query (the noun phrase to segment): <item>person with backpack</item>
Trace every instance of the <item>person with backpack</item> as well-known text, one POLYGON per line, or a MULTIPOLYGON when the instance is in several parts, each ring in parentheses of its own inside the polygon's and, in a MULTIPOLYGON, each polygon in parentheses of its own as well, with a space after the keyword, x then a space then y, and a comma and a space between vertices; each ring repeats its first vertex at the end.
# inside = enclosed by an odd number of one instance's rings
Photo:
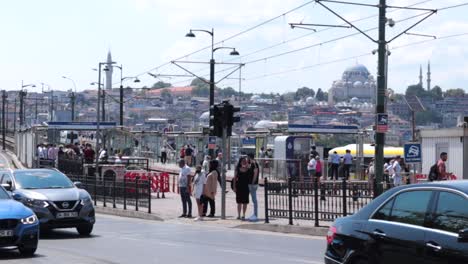
POLYGON ((448 156, 446 152, 442 152, 440 155, 440 159, 438 160, 436 164, 433 165, 430 169, 429 177, 429 181, 433 181, 450 180, 450 178, 451 174, 446 171, 446 162, 448 158, 448 156))
POLYGON ((188 166, 190 167, 192 163, 192 158, 193 150, 189 144, 188 143, 185 149, 185 161, 187 165, 188 166))

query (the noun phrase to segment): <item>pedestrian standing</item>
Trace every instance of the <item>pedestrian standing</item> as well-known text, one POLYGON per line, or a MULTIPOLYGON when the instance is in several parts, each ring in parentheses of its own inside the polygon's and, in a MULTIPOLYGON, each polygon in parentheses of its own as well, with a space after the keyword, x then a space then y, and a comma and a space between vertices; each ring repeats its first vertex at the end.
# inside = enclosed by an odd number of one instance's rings
POLYGON ((393 168, 393 175, 392 175, 394 186, 398 186, 402 185, 401 167, 400 164, 400 156, 396 156, 395 160, 394 161, 392 166, 393 168))
POLYGON ((186 165, 190 167, 192 164, 192 158, 193 150, 189 144, 187 144, 185 151, 185 161, 186 165))
POLYGON ((204 190, 206 179, 205 173, 200 165, 197 165, 193 183, 194 196, 196 200, 198 212, 198 216, 195 220, 195 221, 199 221, 203 220, 203 208, 202 197, 204 190))
POLYGON ((346 180, 349 180, 350 174, 350 170, 352 165, 353 159, 353 155, 352 157, 351 152, 348 148, 346 151, 346 154, 344 156, 344 172, 346 180))
POLYGON ((165 145, 163 145, 160 150, 161 159, 160 157, 160 159, 162 164, 166 164, 167 160, 167 151, 165 145))
POLYGON ((331 175, 330 179, 332 180, 334 179, 338 180, 338 170, 340 163, 340 157, 337 153, 335 150, 331 156, 331 175))
POLYGON ((225 169, 224 167, 223 169, 222 159, 223 161, 223 154, 222 152, 218 152, 216 160, 218 165, 217 169, 218 171, 218 181, 221 188, 222 190, 224 185, 223 182, 222 175, 221 175, 225 169))
POLYGON ((253 173, 252 168, 248 164, 246 157, 241 157, 235 172, 233 187, 234 185, 234 191, 236 194, 236 198, 238 215, 237 219, 241 220, 245 220, 245 215, 248 203, 249 203, 249 178, 251 178, 253 173), (242 216, 240 215, 242 211, 242 216))
POLYGON ((208 203, 210 207, 210 213, 207 217, 214 217, 215 215, 215 198, 217 190, 217 181, 219 173, 218 169, 218 163, 216 160, 212 160, 209 164, 209 172, 206 177, 206 181, 202 199, 203 205, 203 216, 205 216, 208 210, 208 203))
POLYGON ((179 162, 180 173, 179 174, 179 192, 181 197, 183 213, 179 216, 182 218, 182 217, 191 218, 192 216, 192 204, 190 195, 191 191, 190 189, 191 183, 191 172, 190 168, 186 165, 184 160, 180 159, 179 162))
POLYGON ((312 146, 311 149, 311 153, 310 154, 315 158, 317 156, 319 156, 319 154, 316 150, 316 146, 312 146))
POLYGON ((307 165, 308 175, 308 177, 303 180, 308 181, 310 181, 315 177, 316 173, 316 165, 317 165, 315 157, 312 155, 310 155, 310 160, 307 165))
POLYGON ((192 153, 193 151, 192 155, 193 159, 192 157, 192 163, 193 165, 197 165, 197 159, 198 151, 195 145, 192 145, 192 153))
POLYGON ((204 160, 202 164, 202 169, 205 173, 205 174, 209 173, 209 166, 211 158, 209 155, 206 155, 204 158, 204 160))
POLYGON ((250 174, 253 178, 249 179, 249 186, 248 184, 250 194, 252 199, 254 210, 253 215, 249 217, 249 220, 254 222, 258 221, 258 207, 257 192, 258 188, 259 172, 259 166, 253 154, 251 153, 247 156, 249 157, 249 161, 251 168, 254 172, 250 174))

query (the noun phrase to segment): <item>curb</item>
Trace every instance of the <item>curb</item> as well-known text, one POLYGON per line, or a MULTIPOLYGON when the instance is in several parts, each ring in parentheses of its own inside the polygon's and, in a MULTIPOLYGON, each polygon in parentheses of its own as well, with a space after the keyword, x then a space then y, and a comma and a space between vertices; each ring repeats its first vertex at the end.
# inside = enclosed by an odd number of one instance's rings
POLYGON ((249 230, 263 231, 283 233, 292 234, 304 235, 317 236, 325 236, 328 231, 328 227, 313 227, 295 226, 289 225, 267 224, 242 224, 244 225, 235 226, 234 228, 249 230))
POLYGON ((17 169, 24 169, 25 167, 18 159, 16 155, 12 152, 8 150, 5 151, 5 152, 10 158, 13 164, 13 166, 17 169))
POLYGON ((160 221, 165 221, 161 217, 143 212, 140 211, 128 210, 119 209, 108 207, 95 206, 95 212, 100 214, 104 214, 118 216, 122 217, 135 218, 147 220, 160 221))

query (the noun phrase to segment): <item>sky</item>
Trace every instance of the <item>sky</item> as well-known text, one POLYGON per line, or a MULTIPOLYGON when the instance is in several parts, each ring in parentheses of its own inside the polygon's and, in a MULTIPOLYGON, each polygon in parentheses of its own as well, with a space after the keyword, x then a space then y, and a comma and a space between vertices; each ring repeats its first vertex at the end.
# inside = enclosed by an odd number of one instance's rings
MULTIPOLYGON (((189 85, 192 77, 152 77, 146 73, 173 75, 189 75, 179 65, 198 76, 208 78, 211 38, 207 33, 195 32, 196 38, 185 38, 189 29, 214 29, 216 47, 235 47, 241 56, 230 56, 227 48, 215 51, 217 85, 257 93, 280 93, 291 92, 303 86, 328 90, 334 81, 339 79, 346 68, 358 63, 364 64, 375 77, 378 57, 371 52, 378 46, 360 33, 335 41, 331 40, 356 33, 356 29, 315 27, 317 32, 307 29, 291 28, 288 23, 309 23, 341 25, 342 21, 317 3, 304 0, 240 0, 236 1, 220 0, 82 0, 78 1, 62 0, 5 0, 0 2, 0 89, 17 90, 21 88, 21 83, 37 85, 26 89, 36 91, 51 89, 65 91, 73 88, 73 81, 61 77, 66 76, 74 81, 78 91, 94 88, 89 84, 98 80, 98 73, 92 69, 97 67, 99 62, 104 62, 110 49, 114 61, 123 67, 123 77, 139 77, 141 83, 132 83, 130 78, 125 81, 124 86, 138 87, 149 86, 160 80, 179 86, 189 85), (246 64, 242 69, 223 79, 229 73, 240 63, 246 64), (187 55, 203 48, 207 48, 192 55, 187 55)), ((423 64, 425 74, 428 60, 431 61, 432 85, 440 85, 442 89, 455 88, 468 89, 468 6, 455 8, 440 11, 408 32, 436 36, 435 40, 429 37, 403 35, 390 43, 388 86, 400 93, 404 92, 407 86, 418 82, 419 68, 423 64), (443 38, 458 34, 466 34, 458 37, 443 38)), ((324 3, 347 19, 353 21, 361 18, 372 17, 355 23, 356 27, 365 30, 377 27, 378 8, 324 3)), ((396 21, 395 27, 387 27, 387 40, 418 21, 422 16, 403 21, 407 18, 423 13, 423 11, 389 9, 387 17, 396 21)), ((415 7, 436 9, 468 2, 467 0, 388 0, 388 5, 405 6, 416 4, 415 7)), ((113 81, 116 88, 120 85, 120 70, 115 68, 113 81)), ((362 3, 377 4, 378 0, 361 0, 362 3)), ((377 30, 372 30, 367 33, 377 39, 377 30)))

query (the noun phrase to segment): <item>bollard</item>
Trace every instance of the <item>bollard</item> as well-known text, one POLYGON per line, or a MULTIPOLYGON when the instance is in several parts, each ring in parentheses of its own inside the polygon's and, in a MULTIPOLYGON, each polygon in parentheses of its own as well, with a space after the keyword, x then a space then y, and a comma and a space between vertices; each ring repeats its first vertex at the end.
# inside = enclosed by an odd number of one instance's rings
POLYGON ((293 225, 293 213, 292 196, 292 181, 291 177, 288 177, 288 207, 289 221, 289 225, 293 225))
POLYGON ((135 179, 135 196, 136 194, 135 202, 136 200, 135 206, 135 210, 138 211, 139 209, 138 204, 139 206, 139 197, 138 186, 139 178, 141 177, 137 176, 135 179))
POLYGON ((264 179, 264 186, 265 206, 265 223, 269 223, 269 219, 268 204, 268 181, 266 176, 264 179))
POLYGON ((94 189, 93 187, 94 191, 94 205, 97 206, 97 179, 95 179, 94 182, 94 189))
POLYGON ((112 190, 113 200, 113 208, 116 208, 116 192, 115 194, 116 190, 116 177, 114 177, 113 180, 113 186, 112 190))
POLYGON ((342 202, 343 204, 343 216, 347 216, 347 185, 346 178, 343 178, 342 183, 342 190, 343 198, 342 202))
POLYGON ((151 190, 152 184, 152 177, 148 177, 148 213, 151 214, 151 194, 152 188, 151 190))
POLYGON ((318 227, 319 225, 319 187, 318 177, 313 177, 314 179, 314 213, 315 227, 318 227))
POLYGON ((126 197, 126 191, 127 193, 126 187, 126 183, 127 177, 124 176, 123 187, 124 204, 124 210, 128 209, 127 208, 126 197))
POLYGON ((103 200, 103 207, 107 207, 106 204, 106 194, 107 192, 105 182, 106 184, 106 181, 104 177, 103 179, 103 185, 102 183, 103 189, 103 197, 104 195, 103 200))

